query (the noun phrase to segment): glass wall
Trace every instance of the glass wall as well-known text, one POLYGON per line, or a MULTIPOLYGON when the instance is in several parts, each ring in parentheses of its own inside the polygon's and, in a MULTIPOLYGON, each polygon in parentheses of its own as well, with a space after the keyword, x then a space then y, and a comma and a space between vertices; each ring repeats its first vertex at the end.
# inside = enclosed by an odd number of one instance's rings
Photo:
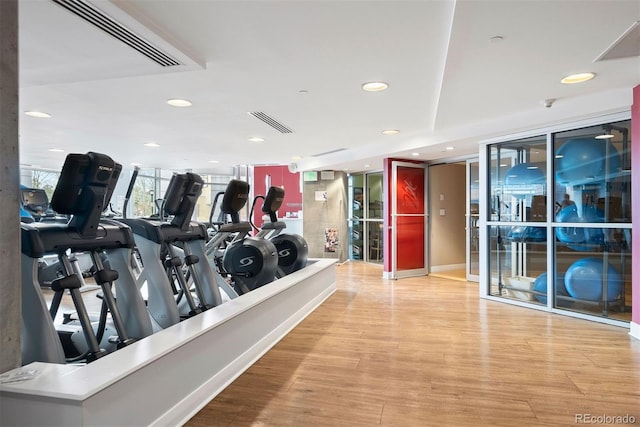
POLYGON ((353 174, 349 175, 348 187, 349 191, 349 217, 348 221, 349 227, 349 259, 362 260, 375 263, 383 263, 383 242, 382 235, 383 213, 382 172, 366 174, 353 174))
POLYGON ((574 311, 598 316, 629 320, 631 305, 631 241, 630 120, 557 133, 553 135, 554 169, 554 234, 555 274, 557 285, 555 289, 555 306, 574 311))
POLYGON ((550 310, 569 311, 583 315, 628 322, 631 317, 631 241, 630 120, 530 137, 488 145, 487 153, 487 211, 488 279, 487 295, 544 307, 550 310))
POLYGON ((536 278, 546 270, 546 229, 535 224, 546 220, 546 179, 547 139, 544 135, 492 145, 489 152, 490 158, 489 184, 490 198, 490 221, 497 223, 490 227, 490 249, 491 279, 490 295, 536 303, 541 303, 530 291, 536 278))

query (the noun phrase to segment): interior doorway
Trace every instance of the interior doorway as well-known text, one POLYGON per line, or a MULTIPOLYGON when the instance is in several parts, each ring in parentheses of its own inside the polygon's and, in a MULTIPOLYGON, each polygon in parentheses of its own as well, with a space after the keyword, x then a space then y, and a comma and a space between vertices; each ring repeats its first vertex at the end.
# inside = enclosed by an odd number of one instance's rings
POLYGON ((478 222, 478 159, 469 160, 438 164, 429 166, 429 185, 428 192, 430 201, 429 205, 430 231, 430 275, 462 281, 478 281, 479 277, 477 273, 478 262, 478 242, 477 238, 478 222))
POLYGON ((383 235, 382 231, 383 225, 383 179, 382 172, 349 174, 348 181, 349 205, 348 216, 349 238, 348 255, 349 259, 381 264, 383 263, 383 235))

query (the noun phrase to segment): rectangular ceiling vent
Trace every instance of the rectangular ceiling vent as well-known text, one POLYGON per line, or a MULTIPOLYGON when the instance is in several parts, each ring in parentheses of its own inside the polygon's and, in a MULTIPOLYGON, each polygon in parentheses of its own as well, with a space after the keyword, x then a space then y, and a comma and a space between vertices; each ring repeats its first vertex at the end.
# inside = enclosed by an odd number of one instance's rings
POLYGON ((61 6, 132 48, 163 67, 182 65, 179 61, 149 43, 106 15, 101 11, 93 6, 82 0, 51 0, 55 3, 61 6))
POLYGON ((293 130, 271 117, 263 112, 249 112, 249 114, 258 119, 282 133, 293 133, 293 130))
POLYGON ((596 62, 606 60, 637 57, 640 56, 640 21, 636 21, 610 46, 600 55, 593 61, 596 62))
POLYGON ((339 152, 344 151, 347 149, 345 148, 340 148, 338 149, 326 152, 315 154, 311 156, 313 157, 318 157, 327 155, 339 152))

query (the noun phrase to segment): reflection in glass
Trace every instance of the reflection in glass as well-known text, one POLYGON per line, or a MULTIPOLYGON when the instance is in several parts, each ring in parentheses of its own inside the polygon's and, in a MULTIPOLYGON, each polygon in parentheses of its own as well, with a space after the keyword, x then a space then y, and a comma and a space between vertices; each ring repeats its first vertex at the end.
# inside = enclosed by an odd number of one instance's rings
POLYGON ((382 187, 383 176, 381 172, 379 173, 375 173, 367 174, 367 185, 368 219, 383 219, 383 185, 382 187))
POLYGON ((349 221, 349 258, 355 260, 363 260, 363 247, 364 241, 363 230, 363 226, 361 221, 349 221))
POLYGON ((376 263, 382 263, 383 257, 383 243, 382 222, 367 222, 366 227, 368 235, 368 239, 367 243, 368 247, 368 261, 376 263))
MULTIPOLYGON (((584 236, 581 241, 567 241, 557 238, 555 245, 557 282, 555 291, 557 307, 604 317, 613 317, 629 321, 631 306, 631 230, 618 228, 576 228, 578 236, 584 236)), ((558 226, 556 233, 562 229, 558 226)))
POLYGON ((490 226, 491 245, 489 254, 491 279, 490 284, 490 295, 530 302, 541 304, 547 304, 540 299, 544 296, 541 291, 542 289, 546 294, 546 277, 539 277, 546 273, 546 228, 514 225, 512 226, 490 226))
POLYGON ((488 179, 489 183, 488 216, 490 295, 537 304, 591 316, 626 321, 631 321, 631 231, 631 144, 630 121, 626 120, 493 145, 489 146, 488 179), (552 161, 553 182, 546 182, 546 152, 552 161), (547 198, 553 206, 549 211, 552 218, 547 218, 547 198), (547 249, 553 252, 547 265, 547 249))
POLYGON ((539 136, 506 143, 492 145, 490 149, 490 162, 489 185, 491 197, 490 221, 546 221, 546 136, 539 136))
POLYGON ((625 121, 558 133, 554 138, 554 173, 555 178, 554 197, 556 220, 560 222, 631 222, 630 204, 631 200, 630 162, 631 160, 630 121, 625 121))
POLYGON ((598 224, 631 223, 631 187, 630 164, 631 158, 630 121, 623 121, 557 133, 554 137, 554 181, 556 277, 562 286, 557 284, 555 306, 578 312, 604 317, 611 317, 630 320, 631 276, 631 230, 627 228, 609 228, 598 224), (564 227, 559 223, 568 223, 564 227))
POLYGON ((468 274, 474 276, 479 276, 479 217, 480 219, 479 210, 479 161, 474 161, 469 163, 468 167, 469 181, 469 192, 468 223, 467 225, 469 230, 468 237, 469 240, 468 245, 469 254, 468 265, 468 274))
POLYGON ((349 175, 348 187, 349 195, 349 230, 350 234, 349 251, 349 258, 355 260, 362 260, 377 263, 382 263, 383 257, 382 228, 382 205, 382 172, 376 172, 368 174, 355 174, 349 175))

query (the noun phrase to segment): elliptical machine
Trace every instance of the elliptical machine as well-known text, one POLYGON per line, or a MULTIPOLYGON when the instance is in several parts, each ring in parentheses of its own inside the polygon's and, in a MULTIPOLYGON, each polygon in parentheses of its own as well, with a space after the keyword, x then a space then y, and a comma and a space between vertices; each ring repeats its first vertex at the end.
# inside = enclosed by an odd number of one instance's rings
POLYGON ((204 182, 199 175, 191 173, 173 175, 166 192, 164 200, 164 214, 173 215, 171 222, 149 218, 126 218, 121 220, 132 228, 135 238, 137 249, 144 267, 142 273, 147 285, 149 311, 160 327, 165 328, 177 323, 182 319, 193 316, 222 303, 220 291, 212 270, 206 262, 204 247, 208 235, 206 225, 191 221, 197 200, 201 194, 204 182), (182 266, 187 266, 195 288, 195 299, 192 290, 182 266), (181 299, 185 304, 178 305, 174 293, 179 294, 181 299), (173 286, 170 277, 178 282, 179 291, 173 286))
POLYGON ((221 275, 230 275, 234 289, 238 295, 244 294, 275 280, 278 264, 277 251, 273 243, 267 240, 249 236, 253 226, 248 222, 240 222, 239 212, 246 204, 249 191, 249 184, 239 180, 230 180, 224 193, 219 193, 216 197, 212 211, 213 213, 219 195, 224 194, 220 209, 223 215, 230 217, 231 223, 222 223, 207 245, 207 253, 213 256, 221 275), (233 235, 231 242, 226 242, 233 235), (226 249, 221 249, 226 243, 226 249))
POLYGON ((153 331, 151 321, 130 269, 129 262, 134 242, 130 228, 122 224, 107 220, 101 221, 101 214, 111 197, 122 167, 106 155, 90 152, 86 154, 68 154, 51 201, 52 207, 56 212, 73 216, 67 224, 48 222, 21 224, 22 256, 22 364, 38 361, 53 363, 62 363, 81 360, 92 361, 108 353, 101 346, 109 343, 119 348, 150 335, 153 331), (105 309, 96 334, 79 290, 82 285, 82 275, 72 267, 68 253, 88 252, 96 270, 95 279, 102 289, 105 309), (57 332, 53 323, 57 313, 63 294, 67 289, 71 295, 80 324, 74 331, 66 330, 67 348, 72 345, 74 335, 82 340, 73 350, 83 347, 87 350, 70 360, 61 341, 65 334, 57 332), (46 305, 38 280, 38 259, 47 254, 56 254, 64 271, 64 276, 53 281, 51 286, 55 293, 49 310, 46 305), (107 309, 110 313, 118 336, 110 337, 104 333, 107 309), (105 251, 110 266, 103 265, 100 254, 105 251), (116 303, 112 289, 114 282, 118 298, 116 303))
POLYGON ((255 196, 250 216, 252 217, 255 204, 258 198, 264 198, 263 204, 261 209, 263 213, 269 215, 270 222, 264 222, 259 230, 252 222, 252 225, 258 232, 255 237, 266 239, 271 241, 277 249, 278 257, 277 279, 290 274, 306 266, 308 258, 308 246, 306 240, 301 236, 297 234, 281 234, 286 227, 286 223, 277 220, 277 212, 283 202, 285 193, 284 189, 275 186, 271 186, 268 191, 266 196, 255 196))

